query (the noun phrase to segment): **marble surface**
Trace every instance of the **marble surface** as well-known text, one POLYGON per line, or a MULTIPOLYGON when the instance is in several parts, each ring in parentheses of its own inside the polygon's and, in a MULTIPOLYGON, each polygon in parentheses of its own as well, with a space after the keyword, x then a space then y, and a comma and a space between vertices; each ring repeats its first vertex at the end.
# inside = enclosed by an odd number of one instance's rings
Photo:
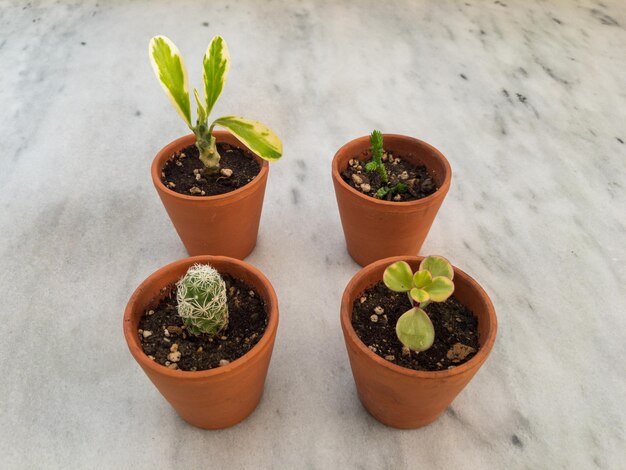
POLYGON ((619 1, 395 1, 391 2, 279 1, 24 2, 0 0, 0 140, 2 144, 0 198, 0 339, 0 455, 3 468, 524 468, 624 468, 625 429, 626 231, 626 3, 619 1), (285 141, 284 160, 272 165, 257 249, 247 260, 265 272, 278 292, 282 317, 264 397, 255 413, 238 426, 218 433, 193 429, 180 420, 132 360, 122 336, 122 311, 131 292, 150 272, 186 254, 150 183, 149 166, 156 150, 187 131, 155 81, 147 57, 147 40, 156 33, 172 37, 187 58, 192 84, 199 85, 201 55, 213 33, 226 37, 233 57, 230 78, 215 114, 240 114, 268 122, 285 141), (341 291, 358 268, 346 253, 330 178, 330 161, 338 146, 373 129, 416 136, 440 148, 454 167, 452 186, 422 252, 443 254, 478 280, 491 295, 499 316, 499 335, 490 360, 440 420, 416 432, 391 430, 372 419, 358 403, 340 330, 338 311, 341 291))

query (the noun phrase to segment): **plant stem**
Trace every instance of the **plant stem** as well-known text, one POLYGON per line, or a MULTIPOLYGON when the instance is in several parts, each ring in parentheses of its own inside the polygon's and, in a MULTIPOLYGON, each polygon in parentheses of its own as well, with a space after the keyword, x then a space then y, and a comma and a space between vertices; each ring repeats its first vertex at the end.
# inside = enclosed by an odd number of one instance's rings
POLYGON ((196 137, 196 146, 199 151, 199 158, 205 167, 205 172, 210 174, 219 172, 220 167, 219 163, 221 158, 216 147, 216 138, 212 135, 213 125, 209 128, 203 123, 198 123, 193 130, 196 137))

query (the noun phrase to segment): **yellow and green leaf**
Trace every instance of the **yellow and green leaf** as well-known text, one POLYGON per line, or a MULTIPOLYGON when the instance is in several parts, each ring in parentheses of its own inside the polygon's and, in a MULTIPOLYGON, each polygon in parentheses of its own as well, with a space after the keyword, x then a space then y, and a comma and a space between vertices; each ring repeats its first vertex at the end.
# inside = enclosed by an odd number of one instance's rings
POLYGON ((266 160, 278 160, 282 155, 282 143, 276 134, 268 127, 260 122, 240 117, 232 116, 226 116, 215 120, 212 125, 219 125, 226 128, 251 150, 260 157, 266 160))
POLYGON ((430 298, 430 296, 426 290, 421 289, 417 288, 413 288, 410 292, 410 296, 415 302, 422 303, 428 301, 430 298))
POLYGON ((413 277, 413 285, 418 288, 422 288, 427 285, 431 283, 432 279, 432 276, 430 272, 426 270, 420 270, 415 273, 413 277))
POLYGON ((205 123, 207 119, 208 116, 205 108, 204 107, 200 98, 198 90, 194 87, 194 96, 197 104, 198 110, 197 108, 198 117, 197 122, 198 120, 198 124, 205 123))
POLYGON ((409 292, 412 287, 413 274, 409 264, 404 261, 399 261, 388 266, 385 270, 383 276, 383 281, 390 290, 397 292, 409 292))
POLYGON ((449 279, 453 279, 454 273, 453 269, 451 265, 448 260, 443 257, 439 256, 428 256, 427 258, 423 259, 420 265, 419 270, 426 270, 430 272, 433 278, 439 276, 443 276, 449 279))
POLYGON ((429 296, 431 301, 438 302, 442 302, 446 300, 450 297, 454 291, 454 285, 452 281, 448 278, 444 276, 439 276, 433 278, 431 283, 422 289, 427 292, 429 296))
POLYGON ((207 48, 203 60, 203 78, 205 90, 205 106, 206 114, 209 115, 224 87, 230 67, 230 58, 228 48, 224 39, 220 36, 215 36, 207 48))
POLYGON ((187 72, 184 61, 177 47, 166 36, 156 36, 151 39, 149 46, 149 53, 150 59, 154 72, 166 94, 179 114, 185 121, 190 128, 192 126, 191 121, 190 100, 188 86, 187 72))
POLYGON ((396 326, 396 334, 401 343, 410 349, 418 352, 426 350, 432 346, 435 337, 435 333, 433 325, 427 314, 421 308, 412 308, 403 314, 398 320, 396 326))

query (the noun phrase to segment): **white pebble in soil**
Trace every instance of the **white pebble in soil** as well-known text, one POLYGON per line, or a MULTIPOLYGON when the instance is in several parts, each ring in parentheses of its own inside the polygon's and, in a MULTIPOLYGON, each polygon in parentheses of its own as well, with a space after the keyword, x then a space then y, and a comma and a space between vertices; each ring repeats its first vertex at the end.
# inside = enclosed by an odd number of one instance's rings
POLYGON ((219 365, 220 367, 228 365, 231 362, 225 359, 223 359, 219 361, 219 365))
POLYGON ((179 362, 181 358, 182 354, 178 351, 174 351, 176 352, 172 352, 167 355, 167 359, 173 363, 179 362))
POLYGON ((377 306, 374 308, 374 312, 378 315, 382 315, 384 312, 384 308, 381 307, 381 306, 377 306))
POLYGON ((229 177, 232 176, 233 172, 233 170, 232 169, 224 168, 220 170, 220 174, 225 177, 229 177))
POLYGON ((363 181, 362 177, 356 174, 352 174, 351 178, 355 184, 360 185, 364 182, 363 181))

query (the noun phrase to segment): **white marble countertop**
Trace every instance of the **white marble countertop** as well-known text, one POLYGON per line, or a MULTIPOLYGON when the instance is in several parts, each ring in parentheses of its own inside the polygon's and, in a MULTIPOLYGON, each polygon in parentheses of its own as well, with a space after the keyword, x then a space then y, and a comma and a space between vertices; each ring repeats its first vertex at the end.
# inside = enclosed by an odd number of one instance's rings
POLYGON ((0 140, 2 144, 0 198, 0 339, 0 455, 3 468, 453 468, 624 468, 626 405, 626 290, 626 143, 626 4, 617 0, 557 2, 500 0, 359 2, 172 2, 0 2, 0 140), (162 33, 176 41, 187 60, 192 84, 199 85, 201 54, 214 33, 226 37, 233 58, 230 78, 215 114, 240 114, 268 122, 285 141, 284 160, 272 165, 257 249, 248 259, 270 278, 280 299, 281 324, 262 402, 250 419, 226 431, 207 432, 192 428, 179 419, 131 358, 122 335, 122 311, 132 290, 152 271, 186 254, 152 186, 148 169, 156 150, 187 131, 152 76, 147 55, 148 39, 162 33), (452 186, 422 252, 442 254, 476 278, 492 296, 499 317, 499 336, 490 359, 445 415, 430 427, 414 431, 394 431, 373 420, 358 403, 339 325, 339 302, 343 288, 358 268, 346 252, 330 177, 330 161, 338 146, 373 129, 417 136, 441 149, 453 166, 452 186))

